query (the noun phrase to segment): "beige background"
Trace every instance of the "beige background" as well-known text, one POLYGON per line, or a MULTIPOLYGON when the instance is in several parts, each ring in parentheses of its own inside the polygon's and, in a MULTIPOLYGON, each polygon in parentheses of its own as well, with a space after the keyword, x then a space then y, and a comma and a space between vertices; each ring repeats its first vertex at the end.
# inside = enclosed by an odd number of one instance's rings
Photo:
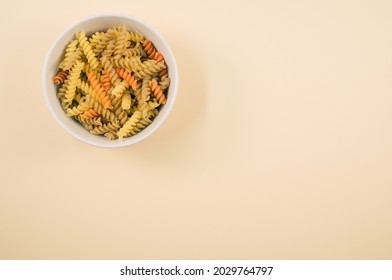
POLYGON ((0 5, 1 40, 0 53, 1 134, 0 143, 0 259, 392 259, 392 1, 198 1, 126 1, 2 1, 0 5), (91 147, 72 138, 57 124, 44 103, 41 86, 41 72, 45 55, 57 36, 69 25, 86 16, 107 11, 123 12, 140 18, 156 28, 169 42, 177 59, 180 72, 180 84, 178 98, 171 114, 163 126, 151 137, 135 146, 114 150, 91 147))

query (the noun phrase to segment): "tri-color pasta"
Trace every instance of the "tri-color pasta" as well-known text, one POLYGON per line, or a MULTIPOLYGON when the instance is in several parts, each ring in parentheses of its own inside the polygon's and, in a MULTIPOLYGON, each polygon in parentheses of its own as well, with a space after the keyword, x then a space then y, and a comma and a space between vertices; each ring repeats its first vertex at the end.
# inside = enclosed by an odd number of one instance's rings
POLYGON ((73 118, 85 128, 98 137, 106 137, 111 140, 122 139, 137 134, 150 124, 159 112, 160 107, 165 105, 170 80, 163 55, 156 49, 152 42, 141 34, 136 32, 129 32, 124 24, 123 26, 113 27, 105 31, 98 31, 89 35, 83 31, 76 33, 74 38, 66 46, 63 58, 58 66, 58 71, 52 80, 57 86, 57 96, 66 115, 73 118))

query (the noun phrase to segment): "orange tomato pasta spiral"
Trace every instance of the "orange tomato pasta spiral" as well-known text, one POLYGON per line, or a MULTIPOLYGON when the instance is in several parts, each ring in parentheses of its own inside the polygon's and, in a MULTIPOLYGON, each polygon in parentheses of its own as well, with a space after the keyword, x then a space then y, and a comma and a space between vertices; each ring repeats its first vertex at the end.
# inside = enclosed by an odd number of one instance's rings
POLYGON ((103 89, 106 91, 108 91, 111 87, 111 80, 110 75, 106 70, 105 73, 103 77, 102 84, 103 89))
POLYGON ((97 117, 99 115, 94 109, 90 109, 86 111, 81 115, 81 120, 85 120, 88 119, 95 117, 97 117))
POLYGON ((66 71, 62 70, 58 72, 52 79, 52 80, 55 84, 59 85, 64 82, 64 81, 68 75, 69 73, 69 71, 65 70, 66 71))
POLYGON ((111 103, 110 97, 108 96, 100 83, 97 78, 94 72, 93 71, 88 75, 88 79, 93 89, 96 94, 98 100, 101 105, 106 109, 112 109, 113 107, 111 103))
POLYGON ((127 82, 131 87, 135 92, 137 90, 139 86, 137 82, 133 76, 126 70, 123 68, 116 68, 116 70, 117 74, 127 82))
POLYGON ((153 59, 157 61, 158 62, 160 62, 164 60, 162 54, 160 52, 156 52, 154 55, 153 59))
POLYGON ((161 104, 166 104, 166 100, 167 102, 165 95, 164 95, 162 90, 155 79, 154 79, 148 83, 152 91, 157 99, 157 101, 161 104))
POLYGON ((152 40, 146 39, 148 40, 143 41, 142 46, 143 44, 143 47, 151 60, 152 59, 155 57, 156 50, 154 46, 151 41, 152 40))

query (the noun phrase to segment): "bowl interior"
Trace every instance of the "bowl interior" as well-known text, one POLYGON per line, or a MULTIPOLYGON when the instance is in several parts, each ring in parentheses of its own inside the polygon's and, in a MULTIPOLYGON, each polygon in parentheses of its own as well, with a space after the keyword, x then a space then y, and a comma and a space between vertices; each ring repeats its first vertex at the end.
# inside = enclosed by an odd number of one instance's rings
POLYGON ((161 36, 149 26, 137 19, 126 15, 108 14, 107 15, 93 16, 80 21, 71 26, 60 35, 52 46, 45 60, 43 74, 43 89, 46 102, 51 112, 60 125, 68 132, 76 138, 86 143, 97 146, 104 147, 120 147, 130 145, 140 141, 154 132, 162 123, 171 109, 177 93, 178 79, 178 75, 177 66, 172 52, 169 46, 161 36), (139 32, 152 41, 158 51, 162 53, 168 68, 168 72, 171 82, 167 95, 167 103, 161 108, 160 112, 151 124, 139 133, 133 136, 125 138, 121 141, 117 140, 110 140, 102 136, 97 136, 90 133, 74 120, 66 116, 56 95, 57 88, 52 82, 52 78, 57 72, 57 67, 63 56, 66 47, 70 40, 75 38, 75 32, 84 31, 89 35, 97 31, 105 31, 109 28, 125 24, 128 30, 139 32))

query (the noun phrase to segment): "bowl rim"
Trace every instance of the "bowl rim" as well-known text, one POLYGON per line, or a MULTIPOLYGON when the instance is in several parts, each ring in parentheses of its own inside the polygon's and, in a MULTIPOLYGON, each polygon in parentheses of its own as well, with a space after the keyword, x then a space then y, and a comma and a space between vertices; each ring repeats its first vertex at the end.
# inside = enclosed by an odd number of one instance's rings
POLYGON ((123 13, 111 12, 106 13, 101 13, 88 16, 78 20, 69 26, 59 34, 50 47, 45 57, 42 73, 42 84, 43 90, 42 90, 47 107, 57 122, 64 130, 75 138, 82 142, 93 146, 105 148, 119 148, 129 146, 138 143, 154 133, 163 123, 170 113, 175 102, 178 90, 178 67, 173 53, 169 45, 159 32, 157 31, 148 24, 138 18, 123 13), (140 132, 139 137, 132 140, 132 137, 126 138, 120 141, 118 139, 105 141, 104 143, 98 143, 85 138, 67 127, 58 117, 49 99, 49 93, 46 87, 46 77, 47 75, 49 62, 52 55, 60 40, 70 32, 75 27, 86 22, 107 17, 111 17, 120 18, 136 22, 141 25, 142 25, 152 33, 159 39, 160 43, 164 45, 172 63, 172 71, 170 78, 171 96, 170 98, 171 102, 165 103, 166 111, 159 119, 154 119, 153 125, 150 129, 148 133, 144 133, 140 132))

